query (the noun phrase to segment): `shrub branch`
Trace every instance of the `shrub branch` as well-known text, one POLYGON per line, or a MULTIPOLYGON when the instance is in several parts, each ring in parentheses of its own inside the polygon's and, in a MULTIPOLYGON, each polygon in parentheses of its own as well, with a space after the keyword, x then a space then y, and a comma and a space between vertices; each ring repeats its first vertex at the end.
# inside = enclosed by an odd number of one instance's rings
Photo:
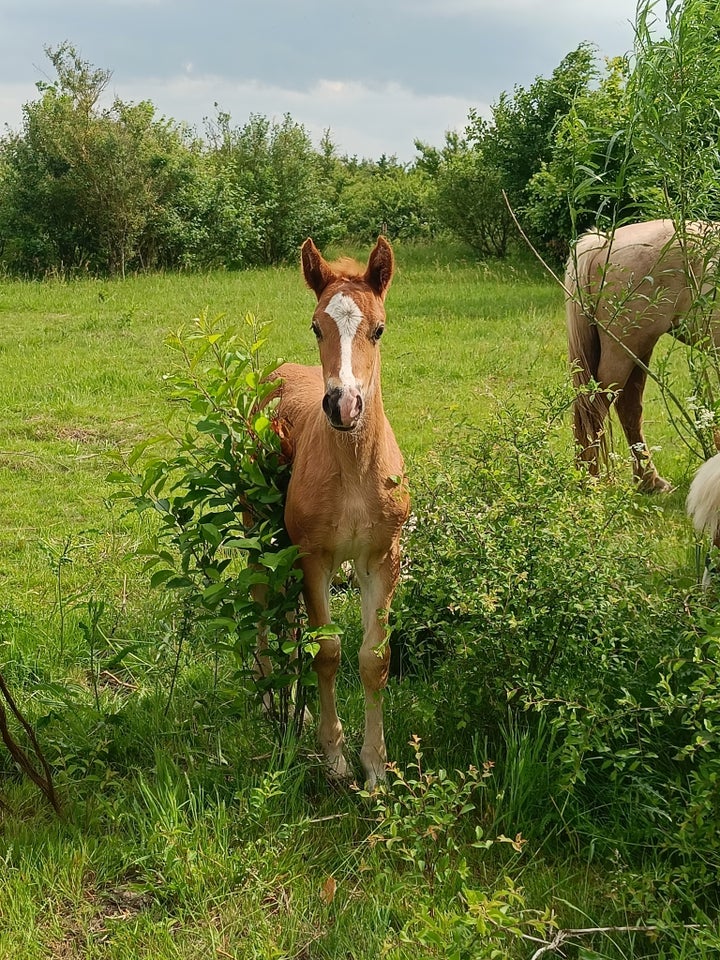
POLYGON ((59 816, 61 811, 58 797, 54 787, 51 771, 31 726, 21 713, 14 700, 1 673, 0 676, 0 691, 12 713, 26 732, 36 756, 42 768, 42 773, 38 772, 27 754, 13 737, 9 730, 7 712, 4 706, 0 701, 0 734, 10 754, 17 765, 41 791, 59 816))

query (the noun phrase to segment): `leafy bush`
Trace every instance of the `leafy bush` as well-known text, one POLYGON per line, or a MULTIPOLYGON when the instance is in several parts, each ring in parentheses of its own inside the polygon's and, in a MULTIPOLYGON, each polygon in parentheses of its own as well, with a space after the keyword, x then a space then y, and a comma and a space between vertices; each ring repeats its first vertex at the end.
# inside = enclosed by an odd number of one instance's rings
POLYGON ((314 150, 305 128, 286 114, 279 124, 259 115, 252 115, 244 126, 234 127, 228 114, 220 113, 212 132, 212 143, 207 159, 214 176, 221 178, 227 192, 239 200, 242 207, 251 211, 248 224, 252 228, 246 235, 243 253, 244 265, 270 265, 295 257, 302 241, 311 235, 319 245, 326 245, 339 232, 332 188, 325 175, 320 155, 314 150))
POLYGON ((457 762, 476 761, 479 749, 497 761, 496 778, 509 786, 498 793, 496 822, 545 839, 553 832, 570 835, 574 843, 589 843, 592 849, 656 849, 661 836, 669 876, 700 853, 706 868, 694 876, 706 890, 720 878, 720 848, 713 828, 719 818, 717 742, 720 717, 717 619, 703 619, 678 586, 658 579, 656 545, 648 542, 651 514, 663 508, 622 485, 598 485, 577 470, 552 434, 562 398, 551 398, 543 417, 503 410, 487 432, 460 431, 450 451, 413 480, 415 524, 408 537, 405 579, 395 604, 394 643, 403 648, 404 670, 413 674, 412 715, 431 724, 433 741, 453 750, 457 762))
POLYGON ((512 221, 502 193, 502 187, 498 171, 485 161, 482 151, 453 135, 448 133, 445 147, 439 151, 425 145, 419 145, 422 152, 421 166, 431 177, 433 185, 431 201, 436 217, 441 224, 471 246, 477 255, 484 257, 505 257, 512 232, 512 221))
POLYGON ((306 688, 316 682, 311 661, 318 648, 313 632, 303 633, 294 619, 301 588, 301 573, 296 564, 298 553, 283 528, 284 496, 289 470, 272 417, 272 397, 279 383, 270 378, 278 363, 260 364, 261 329, 250 314, 245 319, 247 338, 202 314, 195 322, 193 333, 172 335, 168 340, 181 356, 183 369, 169 379, 172 400, 188 412, 179 429, 142 442, 130 454, 123 468, 107 478, 119 488, 113 497, 141 514, 152 511, 160 520, 142 549, 151 586, 176 592, 183 612, 182 634, 190 635, 191 624, 200 623, 217 648, 233 651, 239 661, 239 678, 262 695, 283 743, 287 732, 302 729, 306 688), (290 696, 297 680, 299 693, 296 710, 290 696), (161 452, 150 458, 147 449, 161 444, 161 452), (270 675, 262 664, 261 655, 275 668, 270 675), (258 652, 258 636, 263 638, 267 648, 258 652))
POLYGON ((339 200, 342 225, 347 236, 359 242, 373 242, 382 232, 392 239, 412 240, 426 239, 438 229, 429 200, 430 184, 425 173, 418 168, 408 170, 396 163, 389 161, 375 164, 364 163, 351 173, 343 174, 339 200))
POLYGON ((649 590, 652 558, 644 554, 641 530, 654 505, 641 501, 626 488, 598 489, 576 471, 566 450, 551 442, 552 409, 543 420, 508 410, 500 413, 492 430, 460 433, 450 450, 414 481, 416 522, 405 549, 410 561, 397 608, 396 631, 415 670, 434 660, 434 670, 455 686, 447 720, 450 728, 494 728, 506 715, 508 701, 520 710, 530 694, 571 697, 591 680, 612 685, 614 674, 626 675, 625 653, 637 643, 639 609, 650 630, 671 636, 685 616, 676 598, 652 597, 649 590))
POLYGON ((50 270, 124 274, 130 269, 168 265, 167 250, 160 251, 155 227, 169 212, 176 191, 197 176, 198 149, 182 126, 156 118, 153 105, 146 101, 132 105, 116 99, 110 108, 100 108, 99 100, 112 75, 83 61, 71 45, 65 44, 47 53, 57 75, 57 81, 41 85, 41 99, 25 105, 23 133, 7 135, 0 143, 0 235, 5 242, 4 259, 15 270, 37 274, 50 270))
MULTIPOLYGON (((390 784, 378 786, 371 794, 360 790, 360 795, 374 804, 377 825, 369 838, 370 846, 385 850, 386 856, 378 858, 381 869, 398 862, 422 877, 422 890, 413 901, 410 917, 397 933, 398 945, 412 945, 418 956, 459 958, 467 956, 493 958, 507 955, 505 951, 514 938, 522 938, 526 931, 545 934, 553 925, 551 911, 540 912, 528 909, 522 893, 508 877, 503 877, 496 890, 475 890, 470 885, 472 871, 466 859, 468 853, 488 850, 496 844, 507 844, 506 849, 521 855, 525 842, 522 836, 486 838, 477 817, 488 804, 481 799, 492 773, 492 763, 485 763, 481 771, 471 765, 466 771, 435 770, 424 766, 420 740, 415 736, 409 742, 415 758, 404 771, 395 764, 389 765, 390 784)), ((405 956, 393 951, 393 945, 387 943, 387 956, 405 956)))

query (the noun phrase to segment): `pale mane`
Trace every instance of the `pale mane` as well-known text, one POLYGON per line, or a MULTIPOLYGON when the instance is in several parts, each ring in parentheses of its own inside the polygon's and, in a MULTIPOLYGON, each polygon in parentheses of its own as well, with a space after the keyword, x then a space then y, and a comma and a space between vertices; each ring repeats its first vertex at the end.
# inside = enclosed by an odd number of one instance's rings
POLYGON ((330 265, 335 273, 347 279, 352 279, 362 276, 365 272, 365 267, 351 257, 344 257, 332 262, 330 265))

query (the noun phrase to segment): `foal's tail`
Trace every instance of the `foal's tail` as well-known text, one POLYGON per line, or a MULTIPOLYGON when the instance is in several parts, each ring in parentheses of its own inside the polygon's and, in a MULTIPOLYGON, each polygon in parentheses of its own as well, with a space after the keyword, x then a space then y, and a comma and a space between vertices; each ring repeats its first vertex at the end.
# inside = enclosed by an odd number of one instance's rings
POLYGON ((597 472, 598 461, 607 462, 609 446, 603 425, 605 411, 599 405, 598 397, 594 396, 590 385, 597 380, 601 351, 601 345, 597 327, 591 317, 591 305, 588 300, 588 277, 592 258, 581 240, 568 262, 565 277, 568 354, 575 393, 573 404, 574 434, 581 459, 590 463, 592 472, 597 472))
POLYGON ((709 535, 715 546, 720 546, 720 453, 707 460, 697 471, 691 484, 686 502, 687 511, 698 533, 705 533, 709 535))

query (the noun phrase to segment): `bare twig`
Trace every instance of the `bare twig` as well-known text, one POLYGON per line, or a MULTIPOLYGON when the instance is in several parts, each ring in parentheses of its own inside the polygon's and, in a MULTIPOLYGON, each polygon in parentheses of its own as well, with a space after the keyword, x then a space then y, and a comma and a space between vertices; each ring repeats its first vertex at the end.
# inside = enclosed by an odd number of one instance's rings
MULTIPOLYGON (((657 926, 631 925, 626 926, 614 926, 579 928, 574 928, 559 930, 555 935, 552 940, 545 943, 532 955, 531 960, 537 960, 545 954, 559 950, 566 941, 596 934, 623 933, 641 933, 649 935, 654 935, 661 931, 657 926)), ((694 924, 683 925, 684 930, 698 930, 701 926, 694 924)))
POLYGON ((12 736, 9 730, 6 711, 4 706, 0 701, 0 734, 14 761, 25 774, 33 781, 50 803, 57 814, 61 813, 60 804, 53 783, 51 771, 42 751, 32 728, 22 715, 11 695, 2 674, 0 674, 0 692, 5 699, 11 711, 26 732, 43 772, 36 770, 28 755, 12 736))
POLYGON ((107 669, 100 672, 100 677, 108 678, 114 685, 121 686, 130 690, 135 690, 139 689, 137 684, 125 681, 121 679, 107 669))

